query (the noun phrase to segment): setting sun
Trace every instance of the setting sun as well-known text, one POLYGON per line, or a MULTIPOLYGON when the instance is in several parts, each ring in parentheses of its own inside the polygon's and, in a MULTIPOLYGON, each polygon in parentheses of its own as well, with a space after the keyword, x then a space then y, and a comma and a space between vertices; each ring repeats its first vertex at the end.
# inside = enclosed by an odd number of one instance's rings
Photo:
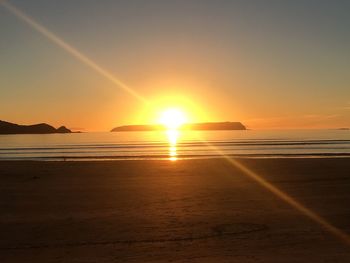
POLYGON ((162 113, 160 117, 159 122, 164 125, 167 129, 171 130, 175 130, 177 129, 187 122, 188 120, 185 113, 182 110, 174 108, 170 108, 172 109, 168 109, 163 112, 162 113))

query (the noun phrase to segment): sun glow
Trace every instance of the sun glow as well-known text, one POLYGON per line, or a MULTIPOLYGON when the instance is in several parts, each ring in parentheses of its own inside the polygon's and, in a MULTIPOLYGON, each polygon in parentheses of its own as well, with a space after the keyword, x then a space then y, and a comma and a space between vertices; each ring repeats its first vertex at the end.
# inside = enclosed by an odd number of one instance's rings
POLYGON ((168 109, 163 112, 162 113, 160 117, 159 122, 167 128, 167 130, 175 130, 179 129, 182 125, 186 123, 188 120, 185 113, 181 110, 176 108, 170 108, 172 109, 168 109))

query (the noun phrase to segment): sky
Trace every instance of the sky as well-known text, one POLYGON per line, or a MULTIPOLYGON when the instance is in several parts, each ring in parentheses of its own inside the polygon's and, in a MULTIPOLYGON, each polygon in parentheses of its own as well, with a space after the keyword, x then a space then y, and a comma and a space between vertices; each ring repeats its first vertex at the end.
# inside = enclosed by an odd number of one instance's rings
POLYGON ((127 92, 110 79, 68 52, 0 5, 0 119, 23 124, 46 122, 56 126, 65 125, 70 128, 86 131, 107 131, 116 126, 127 124, 145 124, 154 122, 159 111, 167 107, 181 107, 188 113, 190 121, 241 121, 250 129, 331 128, 350 127, 350 1, 345 0, 192 0, 32 0, 13 0, 7 1, 74 48, 133 92, 127 92))

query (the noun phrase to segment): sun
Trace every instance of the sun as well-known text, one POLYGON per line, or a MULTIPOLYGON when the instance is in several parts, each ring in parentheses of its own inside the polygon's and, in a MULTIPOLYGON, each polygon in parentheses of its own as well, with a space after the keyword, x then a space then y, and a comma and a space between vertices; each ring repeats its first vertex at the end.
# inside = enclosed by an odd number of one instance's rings
POLYGON ((186 115, 182 110, 175 108, 171 108, 162 112, 160 118, 159 117, 159 122, 163 125, 169 130, 176 130, 178 129, 184 124, 188 121, 188 119, 186 115))

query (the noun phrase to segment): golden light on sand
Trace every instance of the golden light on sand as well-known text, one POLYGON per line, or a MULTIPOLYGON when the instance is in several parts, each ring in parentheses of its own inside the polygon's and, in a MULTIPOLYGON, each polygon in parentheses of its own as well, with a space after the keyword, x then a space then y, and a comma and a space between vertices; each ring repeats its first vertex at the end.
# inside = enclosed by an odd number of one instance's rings
POLYGON ((166 110, 161 114, 159 121, 162 124, 168 129, 166 130, 175 130, 179 129, 182 125, 186 123, 188 119, 187 119, 186 115, 182 110, 175 108, 171 108, 166 110))

